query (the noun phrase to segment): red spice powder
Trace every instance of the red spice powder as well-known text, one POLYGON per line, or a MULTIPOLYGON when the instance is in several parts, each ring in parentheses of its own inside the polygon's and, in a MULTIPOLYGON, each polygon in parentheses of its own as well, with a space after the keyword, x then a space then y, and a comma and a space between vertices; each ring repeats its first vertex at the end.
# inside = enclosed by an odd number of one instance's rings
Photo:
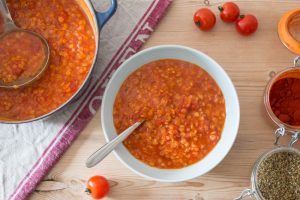
POLYGON ((271 88, 270 93, 270 102, 271 108, 274 113, 278 118, 278 119, 287 124, 295 126, 300 126, 300 79, 296 78, 284 78, 275 82, 271 88))

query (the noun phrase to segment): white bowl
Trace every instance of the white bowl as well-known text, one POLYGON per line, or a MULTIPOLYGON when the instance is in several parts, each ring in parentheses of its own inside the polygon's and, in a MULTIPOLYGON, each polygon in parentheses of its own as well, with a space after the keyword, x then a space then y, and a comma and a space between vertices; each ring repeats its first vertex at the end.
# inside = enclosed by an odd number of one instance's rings
POLYGON ((117 93, 122 84, 131 73, 143 65, 155 60, 170 58, 184 60, 196 64, 208 72, 218 84, 222 91, 225 99, 226 111, 226 116, 224 128, 219 141, 210 153, 203 159, 187 167, 178 169, 161 169, 150 166, 137 159, 121 144, 115 149, 114 153, 120 161, 130 169, 139 175, 149 179, 165 182, 176 182, 188 180, 202 175, 208 172, 221 162, 230 150, 235 140, 238 131, 240 116, 240 112, 239 103, 236 91, 232 82, 221 66, 208 56, 194 49, 182 46, 174 45, 164 45, 146 49, 136 54, 124 62, 115 72, 107 85, 103 98, 101 112, 102 125, 105 137, 108 142, 117 136, 117 134, 114 126, 112 113, 114 101, 117 93))

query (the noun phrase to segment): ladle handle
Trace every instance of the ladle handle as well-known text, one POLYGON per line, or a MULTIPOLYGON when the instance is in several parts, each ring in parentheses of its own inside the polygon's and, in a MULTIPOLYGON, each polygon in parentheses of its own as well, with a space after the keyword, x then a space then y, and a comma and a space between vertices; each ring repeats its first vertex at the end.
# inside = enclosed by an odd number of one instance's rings
POLYGON ((16 28, 16 25, 15 25, 10 13, 7 5, 6 0, 0 0, 0 9, 3 19, 4 17, 5 31, 8 31, 12 29, 16 28))

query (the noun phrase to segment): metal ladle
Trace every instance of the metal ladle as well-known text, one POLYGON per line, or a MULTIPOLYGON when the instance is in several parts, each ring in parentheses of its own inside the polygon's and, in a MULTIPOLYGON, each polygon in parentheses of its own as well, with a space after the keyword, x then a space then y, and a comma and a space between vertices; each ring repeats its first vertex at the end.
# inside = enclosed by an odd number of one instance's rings
POLYGON ((17 88, 30 84, 41 76, 47 67, 49 62, 50 52, 49 46, 45 38, 41 35, 35 32, 25 29, 20 28, 16 26, 12 18, 7 5, 6 0, 0 0, 0 11, 1 11, 4 22, 4 31, 0 36, 0 40, 12 33, 19 32, 23 32, 31 35, 39 39, 42 43, 44 48, 45 54, 44 62, 42 62, 42 64, 36 72, 30 76, 27 77, 22 79, 17 79, 13 81, 9 82, 6 82, 2 80, 0 80, 0 88, 6 88, 8 89, 13 88, 17 88))

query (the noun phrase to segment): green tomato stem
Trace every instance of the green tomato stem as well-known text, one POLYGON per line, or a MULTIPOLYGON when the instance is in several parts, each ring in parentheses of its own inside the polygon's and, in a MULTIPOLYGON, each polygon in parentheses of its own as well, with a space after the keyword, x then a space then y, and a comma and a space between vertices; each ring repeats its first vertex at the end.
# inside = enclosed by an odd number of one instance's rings
POLYGON ((86 187, 85 192, 86 194, 90 195, 91 194, 91 190, 87 188, 86 187))
POLYGON ((195 26, 200 27, 201 26, 201 22, 199 21, 198 21, 194 23, 197 25, 195 26))
POLYGON ((218 6, 219 11, 222 12, 224 9, 222 6, 218 6))

